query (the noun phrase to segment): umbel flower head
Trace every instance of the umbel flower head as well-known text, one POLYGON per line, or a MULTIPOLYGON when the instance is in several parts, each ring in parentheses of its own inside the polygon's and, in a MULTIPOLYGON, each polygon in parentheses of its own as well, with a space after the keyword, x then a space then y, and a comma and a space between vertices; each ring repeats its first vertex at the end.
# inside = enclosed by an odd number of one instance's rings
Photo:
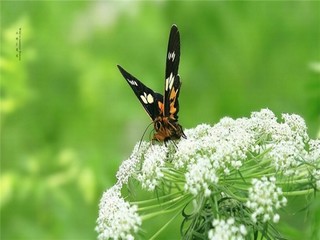
POLYGON ((138 229, 141 224, 141 219, 137 213, 137 205, 131 205, 123 199, 120 195, 119 189, 118 185, 116 185, 104 193, 101 199, 99 207, 99 216, 97 220, 97 224, 96 230, 98 233, 98 239, 129 239, 127 240, 134 239, 132 234, 138 231, 138 229))
MULTIPOLYGON (((226 116, 213 126, 206 124, 201 124, 194 128, 185 130, 186 139, 182 139, 174 143, 170 142, 166 145, 149 143, 144 141, 137 144, 129 158, 122 163, 117 173, 117 182, 114 187, 108 190, 101 199, 97 229, 100 239, 116 238, 131 239, 141 227, 146 232, 143 228, 143 221, 161 215, 167 214, 173 218, 181 213, 185 218, 181 225, 182 237, 206 236, 212 239, 234 239, 232 238, 213 238, 222 234, 222 225, 230 226, 236 239, 244 238, 254 234, 258 231, 264 236, 271 238, 279 236, 269 232, 266 223, 275 224, 280 220, 279 212, 290 199, 285 196, 306 195, 319 190, 320 180, 320 140, 309 139, 305 122, 300 116, 293 114, 283 114, 280 123, 273 112, 267 109, 252 113, 250 118, 233 119, 226 116), (140 187, 147 191, 156 192, 157 198, 130 204, 121 197, 120 190, 129 183, 129 180, 136 183, 136 187, 140 187), (185 211, 191 208, 190 213, 185 211)), ((164 230, 163 225, 158 228, 164 230)))
POLYGON ((261 180, 257 179, 252 179, 252 187, 249 188, 249 198, 246 204, 247 207, 253 210, 252 217, 253 222, 257 222, 257 217, 261 217, 263 222, 266 222, 272 219, 275 223, 279 221, 279 214, 274 214, 274 209, 278 209, 286 205, 287 201, 286 197, 282 197, 282 191, 280 187, 276 187, 275 181, 276 181, 275 177, 268 178, 264 176, 261 180))
POLYGON ((235 220, 234 218, 230 218, 226 220, 221 219, 223 220, 214 219, 212 223, 212 224, 214 228, 210 230, 209 229, 208 235, 209 239, 212 240, 241 240, 245 239, 245 235, 247 234, 247 231, 244 225, 242 224, 238 226, 235 224, 235 220))

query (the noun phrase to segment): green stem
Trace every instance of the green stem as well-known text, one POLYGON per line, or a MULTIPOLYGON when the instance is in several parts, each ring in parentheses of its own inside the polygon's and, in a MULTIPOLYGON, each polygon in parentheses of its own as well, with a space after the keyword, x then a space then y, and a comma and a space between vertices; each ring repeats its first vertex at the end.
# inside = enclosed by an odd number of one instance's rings
POLYGON ((308 189, 304 190, 297 191, 287 192, 283 192, 283 195, 286 196, 296 196, 307 195, 314 192, 314 189, 308 189))
POLYGON ((154 202, 157 203, 160 201, 158 200, 166 200, 167 198, 171 198, 175 196, 175 195, 179 196, 183 195, 183 191, 180 191, 176 192, 162 196, 159 196, 159 197, 146 200, 139 201, 133 202, 130 203, 137 205, 141 205, 145 204, 154 203, 154 202))
POLYGON ((158 205, 157 203, 157 205, 153 205, 145 207, 143 207, 139 208, 139 211, 144 211, 156 208, 168 206, 167 205, 173 204, 180 201, 181 199, 186 198, 184 195, 182 195, 178 197, 165 202, 158 205))
MULTIPOLYGON (((172 212, 173 212, 181 208, 180 205, 176 207, 171 209, 163 210, 156 212, 151 213, 141 216, 141 219, 144 221, 157 216, 160 215, 166 214, 172 212)), ((179 211, 178 213, 180 213, 179 211)))

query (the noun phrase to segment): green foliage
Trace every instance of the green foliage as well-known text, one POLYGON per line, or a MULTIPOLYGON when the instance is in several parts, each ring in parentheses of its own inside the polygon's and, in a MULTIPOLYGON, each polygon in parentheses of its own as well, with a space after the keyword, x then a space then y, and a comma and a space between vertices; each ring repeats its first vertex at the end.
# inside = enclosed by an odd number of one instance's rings
MULTIPOLYGON (((94 229, 98 211, 98 203, 103 190, 114 184, 114 176, 120 162, 127 158, 133 146, 140 137, 149 120, 117 69, 115 64, 120 64, 154 90, 161 92, 163 87, 165 56, 168 33, 171 25, 176 22, 181 34, 182 50, 180 70, 183 83, 180 98, 180 123, 187 129, 204 122, 212 123, 224 116, 239 117, 265 107, 272 109, 275 113, 290 112, 303 116, 309 127, 309 135, 314 138, 319 130, 320 93, 319 68, 313 66, 319 66, 320 19, 319 2, 157 2, 100 2, 88 1, 74 2, 46 1, 42 2, 14 1, 1 1, 1 184, 1 239, 95 239, 94 229), (21 61, 16 56, 16 31, 21 27, 22 46, 21 61)), ((307 224, 299 227, 314 232, 319 231, 307 224)), ((315 222, 319 222, 318 215, 314 215, 315 222)))

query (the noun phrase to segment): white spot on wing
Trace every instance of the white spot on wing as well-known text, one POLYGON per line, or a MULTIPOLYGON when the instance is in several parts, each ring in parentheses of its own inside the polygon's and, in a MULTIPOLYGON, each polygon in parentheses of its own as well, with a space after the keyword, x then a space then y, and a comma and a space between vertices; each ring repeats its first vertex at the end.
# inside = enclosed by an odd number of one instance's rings
POLYGON ((170 53, 172 52, 168 52, 168 60, 172 60, 172 63, 174 61, 175 57, 175 52, 170 53))
POLYGON ((147 99, 148 103, 151 103, 149 104, 153 103, 154 100, 152 95, 150 94, 148 94, 147 99))
POLYGON ((170 75, 166 80, 166 89, 165 87, 166 91, 167 91, 172 88, 174 80, 174 77, 172 72, 170 75))
POLYGON ((128 82, 132 85, 138 86, 137 82, 133 80, 127 79, 128 82))
POLYGON ((142 95, 140 95, 140 97, 144 104, 150 104, 154 102, 154 99, 152 95, 150 94, 147 95, 144 91, 144 94, 142 95))
MULTIPOLYGON (((140 97, 142 100, 144 104, 148 104, 148 102, 145 96, 144 95, 140 95, 140 97)), ((145 93, 144 92, 144 94, 145 94, 145 93)))

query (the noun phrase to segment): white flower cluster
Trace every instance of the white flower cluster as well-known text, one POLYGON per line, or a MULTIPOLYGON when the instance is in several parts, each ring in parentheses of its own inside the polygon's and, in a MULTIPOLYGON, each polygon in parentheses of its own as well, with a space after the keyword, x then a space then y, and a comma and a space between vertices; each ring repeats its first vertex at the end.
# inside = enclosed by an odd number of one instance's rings
POLYGON ((310 140, 310 151, 308 152, 305 147, 309 140, 306 130, 307 130, 304 120, 300 116, 296 115, 283 114, 284 123, 278 123, 274 113, 268 109, 263 109, 259 112, 253 112, 250 118, 240 118, 236 120, 226 117, 212 127, 206 124, 202 124, 193 129, 185 130, 188 139, 182 139, 178 142, 176 150, 172 153, 164 146, 149 144, 145 142, 141 143, 140 149, 136 146, 134 152, 127 161, 122 164, 117 174, 118 181, 126 184, 128 179, 132 174, 137 173, 134 177, 141 182, 143 188, 152 191, 159 184, 160 180, 163 176, 163 170, 166 166, 168 153, 173 157, 173 165, 176 170, 185 170, 185 190, 195 195, 201 192, 208 196, 210 195, 214 185, 218 184, 220 178, 238 170, 242 167, 250 153, 260 153, 267 152, 265 158, 272 159, 271 165, 278 171, 282 171, 286 175, 291 175, 297 173, 296 167, 301 163, 302 159, 306 159, 312 162, 315 158, 319 158, 319 141, 315 140, 310 140), (142 168, 137 171, 137 166, 142 165, 142 168))
POLYGON ((223 118, 219 123, 212 127, 204 124, 198 126, 192 130, 186 130, 187 139, 182 139, 178 144, 173 163, 176 168, 186 168, 187 170, 185 176, 186 182, 185 189, 194 195, 196 195, 201 192, 204 192, 205 196, 210 196, 212 185, 217 184, 222 173, 228 175, 233 170, 238 170, 242 165, 247 156, 247 152, 255 145, 255 141, 250 122, 246 118, 234 120, 230 118, 223 118))
POLYGON ((273 112, 268 109, 262 109, 261 111, 257 112, 253 112, 251 115, 251 120, 252 128, 255 133, 256 138, 258 139, 262 137, 264 138, 267 137, 273 133, 275 127, 278 123, 277 124, 277 119, 273 112))
POLYGON ((245 205, 253 211, 251 217, 253 222, 257 222, 258 218, 264 222, 271 220, 276 223, 278 222, 280 218, 279 214, 275 213, 273 209, 278 209, 286 205, 287 199, 283 196, 282 189, 276 186, 275 182, 277 178, 273 177, 268 178, 264 176, 261 180, 257 179, 252 179, 252 186, 249 190, 249 199, 245 205))
POLYGON ((277 171, 282 171, 286 175, 291 175, 298 174, 295 167, 299 165, 303 159, 305 159, 308 154, 305 148, 306 143, 309 139, 307 133, 307 128, 304 121, 300 116, 293 114, 292 115, 286 114, 282 114, 283 123, 277 123, 273 125, 271 133, 271 138, 272 142, 271 151, 266 155, 273 159, 272 163, 275 167, 277 171))
POLYGON ((123 161, 116 175, 117 181, 117 185, 121 186, 128 183, 128 179, 134 175, 137 171, 137 167, 141 161, 141 159, 145 151, 146 151, 150 144, 149 144, 145 142, 140 142, 142 143, 137 143, 131 155, 128 160, 123 161))
MULTIPOLYGON (((130 239, 141 224, 141 220, 137 213, 137 208, 132 206, 121 197, 120 191, 123 185, 128 183, 128 178, 133 178, 139 181, 144 189, 151 191, 168 179, 175 181, 180 190, 184 184, 184 190, 194 196, 202 194, 206 197, 210 196, 224 180, 232 182, 227 176, 237 176, 243 170, 249 170, 251 174, 261 174, 259 170, 267 170, 276 171, 292 178, 296 176, 309 177, 314 180, 317 189, 320 189, 320 140, 312 140, 308 138, 305 122, 299 115, 282 114, 283 122, 279 123, 273 112, 267 109, 263 109, 259 112, 253 112, 250 118, 232 119, 228 117, 221 119, 219 123, 213 126, 202 124, 193 129, 185 130, 186 138, 174 143, 170 141, 166 144, 155 144, 143 142, 136 145, 131 157, 122 163, 117 173, 117 182, 115 186, 106 192, 101 199, 97 230, 99 234, 99 239, 115 238, 130 239), (308 162, 308 169, 302 167, 304 162, 308 162)), ((274 177, 268 178, 264 177, 252 181, 253 186, 249 190, 249 199, 246 204, 253 211, 252 220, 256 221, 260 220, 264 222, 271 220, 275 222, 279 221, 279 215, 274 210, 286 205, 286 198, 282 196, 282 190, 276 186, 274 177)), ((211 232, 210 239, 225 239, 213 237, 219 235, 221 221, 228 226, 234 225, 234 220, 220 221, 216 220, 214 224, 214 228, 211 232)), ((244 228, 240 227, 233 231, 244 236, 244 228)), ((224 230, 225 235, 229 231, 224 230)))
POLYGON ((132 154, 127 160, 123 161, 116 175, 117 179, 117 185, 121 186, 128 183, 128 178, 133 177, 138 180, 143 188, 149 191, 153 191, 158 184, 161 179, 164 175, 162 172, 166 160, 168 149, 167 147, 159 145, 153 145, 150 143, 144 142, 140 142, 142 143, 137 143, 132 154))
POLYGON ((317 167, 320 168, 320 162, 319 164, 320 154, 320 139, 315 139, 317 140, 310 139, 309 144, 309 151, 307 157, 306 157, 308 162, 318 164, 317 167))
POLYGON ((204 195, 207 197, 211 195, 210 185, 208 184, 217 184, 218 182, 218 178, 216 173, 216 169, 212 167, 212 165, 209 158, 202 158, 198 157, 195 163, 189 165, 187 169, 187 174, 186 172, 185 177, 186 181, 185 188, 186 191, 192 193, 190 194, 196 195, 203 190, 204 191, 204 195))
POLYGON ((118 185, 116 185, 104 193, 100 201, 99 208, 99 215, 97 221, 97 225, 95 229, 98 233, 98 240, 113 239, 125 239, 130 240, 134 239, 133 234, 137 232, 141 223, 141 219, 137 213, 137 205, 131 205, 123 199, 120 195, 120 190, 118 185))
POLYGON ((307 128, 304 121, 300 116, 293 114, 292 115, 286 114, 282 115, 284 122, 278 123, 274 113, 268 109, 263 109, 259 112, 253 112, 250 118, 241 118, 234 120, 227 117, 221 119, 219 123, 211 127, 205 124, 199 125, 194 129, 186 130, 187 139, 182 139, 178 144, 173 163, 176 168, 185 168, 187 171, 185 175, 186 181, 185 189, 195 195, 202 191, 206 196, 210 195, 212 186, 218 183, 219 178, 241 168, 250 153, 254 153, 258 154, 266 152, 265 159, 272 159, 271 164, 276 170, 281 172, 286 175, 298 174, 297 167, 304 160, 313 161, 320 160, 319 140, 309 140, 307 133, 307 128), (310 151, 306 151, 306 146, 309 141, 310 147, 310 151))
POLYGON ((230 218, 226 220, 221 220, 215 219, 212 224, 214 228, 209 230, 208 234, 208 238, 211 240, 240 240, 245 239, 245 237, 247 233, 245 226, 241 224, 242 225, 236 226, 234 218, 230 218))
POLYGON ((155 145, 151 145, 147 150, 144 155, 144 160, 142 164, 142 168, 140 173, 138 174, 137 179, 141 182, 142 188, 144 188, 150 191, 154 190, 163 176, 162 169, 164 166, 167 153, 167 149, 165 146, 155 145))

